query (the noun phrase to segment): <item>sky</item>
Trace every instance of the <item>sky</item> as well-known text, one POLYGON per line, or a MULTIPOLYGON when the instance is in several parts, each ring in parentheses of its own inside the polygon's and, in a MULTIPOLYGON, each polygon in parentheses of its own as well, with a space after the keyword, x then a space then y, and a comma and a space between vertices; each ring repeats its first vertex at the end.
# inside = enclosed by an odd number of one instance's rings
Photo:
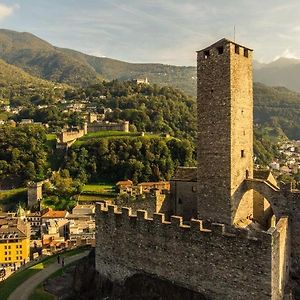
POLYGON ((270 62, 279 57, 300 58, 300 0, 294 0, 151 0, 20 0, 0 0, 0 28, 32 33, 56 46, 74 49, 92 55, 109 57, 130 62, 160 63, 176 65, 196 65, 196 51, 205 47, 224 37, 234 40, 234 26, 235 28, 235 42, 254 49, 255 59, 262 62, 270 62))

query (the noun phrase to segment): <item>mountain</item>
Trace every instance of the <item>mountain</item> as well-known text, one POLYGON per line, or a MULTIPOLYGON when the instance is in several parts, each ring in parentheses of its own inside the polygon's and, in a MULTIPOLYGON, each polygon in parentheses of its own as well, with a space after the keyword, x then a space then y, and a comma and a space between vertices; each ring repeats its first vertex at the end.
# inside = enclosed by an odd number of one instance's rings
POLYGON ((40 77, 48 80, 67 83, 74 86, 85 86, 103 79, 108 80, 117 79, 126 80, 135 79, 139 77, 147 77, 150 82, 162 85, 171 85, 175 87, 180 88, 189 94, 195 94, 196 71, 196 67, 185 67, 157 64, 134 64, 108 58, 98 57, 87 55, 70 49, 58 48, 29 33, 23 32, 18 32, 4 29, 0 29, 0 57, 7 62, 21 68, 32 75, 40 77))
POLYGON ((14 96, 30 96, 38 94, 43 95, 49 94, 54 95, 62 95, 64 90, 70 87, 66 85, 48 81, 30 75, 21 69, 15 66, 9 64, 0 59, 0 101, 10 98, 14 96))
POLYGON ((280 58, 268 64, 262 64, 255 62, 254 65, 254 80, 257 82, 261 82, 268 85, 275 86, 284 86, 292 90, 300 92, 300 59, 286 58, 280 58))
POLYGON ((291 139, 300 139, 300 93, 291 91, 284 87, 270 87, 260 83, 254 83, 254 123, 264 126, 269 126, 282 131, 291 139))

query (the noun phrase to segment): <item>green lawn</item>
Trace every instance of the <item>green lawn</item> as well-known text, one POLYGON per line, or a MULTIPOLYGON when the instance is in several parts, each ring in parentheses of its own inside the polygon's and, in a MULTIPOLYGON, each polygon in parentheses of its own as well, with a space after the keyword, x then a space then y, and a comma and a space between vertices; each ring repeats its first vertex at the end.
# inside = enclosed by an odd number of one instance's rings
POLYGON ((155 134, 146 134, 143 136, 141 136, 141 133, 137 132, 132 132, 112 131, 97 131, 99 132, 94 132, 86 134, 75 142, 74 145, 80 145, 93 141, 97 141, 98 139, 105 138, 129 138, 138 138, 136 137, 145 138, 155 138, 160 137, 159 135, 155 134))
POLYGON ((51 141, 56 140, 56 134, 48 134, 46 135, 47 141, 51 141))
POLYGON ((95 132, 91 132, 85 135, 78 140, 87 140, 95 138, 104 137, 110 137, 114 136, 116 137, 133 136, 140 136, 140 133, 134 132, 113 131, 112 131, 99 131, 95 132))
POLYGON ((99 196, 87 195, 79 195, 77 199, 77 201, 78 201, 82 204, 84 204, 84 202, 91 202, 106 201, 110 200, 116 197, 102 196, 97 195, 99 196))
MULTIPOLYGON (((53 256, 46 258, 42 261, 26 269, 19 272, 17 272, 4 281, 0 283, 0 290, 1 300, 7 300, 9 296, 15 289, 15 288, 21 284, 29 278, 46 267, 48 265, 56 261, 56 259, 57 255, 53 255, 53 256)), ((65 252, 63 255, 65 256, 69 256, 74 255, 83 251, 87 249, 85 248, 78 248, 73 250, 65 252)))
POLYGON ((116 191, 115 190, 115 185, 111 183, 95 183, 93 184, 88 184, 84 186, 82 191, 80 195, 77 196, 77 200, 81 202, 95 202, 99 201, 110 200, 116 197, 117 195, 116 191))
POLYGON ((43 289, 43 284, 41 284, 36 287, 34 291, 31 295, 30 294, 29 300, 55 300, 56 298, 55 296, 47 292, 43 289))
POLYGON ((111 193, 115 192, 115 184, 109 183, 98 183, 94 184, 86 184, 83 188, 82 192, 88 192, 105 193, 111 193))

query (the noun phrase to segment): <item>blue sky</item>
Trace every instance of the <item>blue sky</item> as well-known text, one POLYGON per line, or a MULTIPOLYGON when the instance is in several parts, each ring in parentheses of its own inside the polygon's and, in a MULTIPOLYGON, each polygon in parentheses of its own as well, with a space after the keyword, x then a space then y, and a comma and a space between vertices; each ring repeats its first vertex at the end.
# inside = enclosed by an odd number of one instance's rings
POLYGON ((255 49, 255 58, 260 61, 269 62, 280 56, 300 58, 300 20, 299 16, 300 4, 299 0, 180 0, 84 0, 0 0, 0 28, 31 32, 57 46, 71 48, 90 54, 109 57, 132 62, 156 62, 179 65, 195 65, 195 51, 205 47, 222 37, 233 38, 233 27, 236 26, 236 41, 255 49))

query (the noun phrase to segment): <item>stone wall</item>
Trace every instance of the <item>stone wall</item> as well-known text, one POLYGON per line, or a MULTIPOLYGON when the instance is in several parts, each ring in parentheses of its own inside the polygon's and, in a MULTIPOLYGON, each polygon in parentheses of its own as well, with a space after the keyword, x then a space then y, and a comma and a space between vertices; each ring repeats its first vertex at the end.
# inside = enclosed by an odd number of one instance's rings
MULTIPOLYGON (((198 152, 198 214, 200 218, 232 224, 234 216, 232 207, 236 191, 246 177, 252 178, 253 167, 252 158, 253 139, 252 135, 253 123, 252 111, 253 107, 252 82, 252 52, 251 50, 224 39, 211 46, 198 52, 197 63, 197 74, 198 78, 197 86, 198 122, 198 142, 197 146, 198 152)), ((251 211, 251 207, 246 206, 251 201, 245 201, 242 218, 246 218, 251 211)), ((245 197, 252 198, 250 191, 245 197)))
POLYGON ((184 220, 189 220, 192 218, 197 218, 197 182, 189 181, 172 181, 171 179, 170 183, 171 187, 170 192, 170 196, 173 214, 182 216, 184 220))
POLYGON ((272 228, 267 232, 254 232, 244 229, 236 229, 230 226, 214 223, 205 223, 199 220, 192 220, 190 226, 182 225, 182 217, 172 216, 170 222, 165 222, 163 214, 154 214, 152 219, 147 218, 146 211, 137 211, 137 216, 131 214, 130 209, 124 207, 120 214, 114 205, 106 207, 102 204, 98 204, 96 210, 97 239, 96 250, 96 270, 104 277, 119 284, 136 274, 142 273, 151 274, 174 283, 179 286, 201 293, 207 298, 216 300, 267 299, 277 300, 282 299, 281 278, 285 277, 283 270, 286 266, 281 263, 283 257, 279 249, 285 252, 286 246, 282 245, 287 241, 287 220, 282 220, 276 228, 272 228))
POLYGON ((40 199, 41 201, 42 197, 42 187, 44 182, 29 182, 27 188, 27 203, 29 208, 30 208, 37 204, 40 199))
POLYGON ((173 213, 170 201, 170 196, 167 192, 169 191, 164 190, 164 193, 156 189, 154 189, 149 192, 142 195, 137 195, 134 200, 129 199, 120 201, 119 199, 115 200, 115 203, 120 210, 123 206, 131 208, 132 213, 136 213, 138 209, 139 210, 146 210, 149 217, 152 217, 154 213, 163 213, 169 217, 173 213))
POLYGON ((85 132, 84 130, 78 130, 76 131, 65 131, 58 134, 57 137, 60 143, 67 143, 75 140, 83 136, 84 136, 85 132))
POLYGON ((124 122, 117 123, 107 122, 98 122, 88 123, 87 127, 87 131, 89 132, 106 131, 118 131, 129 132, 129 123, 128 121, 124 121, 124 122))

